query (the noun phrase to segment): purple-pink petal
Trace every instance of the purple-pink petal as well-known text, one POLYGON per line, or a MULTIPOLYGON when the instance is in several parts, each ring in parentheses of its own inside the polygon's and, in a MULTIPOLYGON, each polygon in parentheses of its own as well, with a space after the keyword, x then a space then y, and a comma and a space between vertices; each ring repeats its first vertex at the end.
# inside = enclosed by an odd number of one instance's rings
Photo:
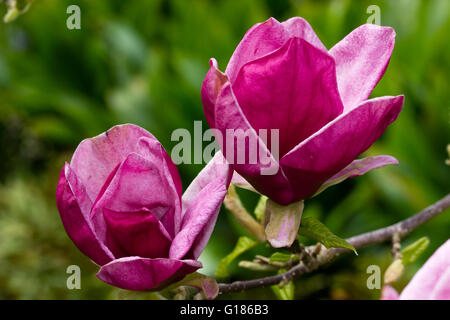
POLYGON ((385 155, 379 156, 373 156, 355 160, 346 167, 330 178, 322 184, 320 188, 315 194, 316 195, 324 190, 329 187, 339 183, 349 178, 363 175, 369 171, 393 164, 398 165, 398 160, 393 157, 385 155))
POLYGON ((311 25, 304 19, 300 17, 293 17, 281 23, 285 31, 290 38, 295 37, 300 38, 304 40, 315 47, 323 51, 327 51, 326 47, 323 44, 319 38, 314 31, 311 25))
POLYGON ((313 46, 303 39, 295 37, 289 39, 281 48, 257 60, 253 60, 242 66, 232 86, 233 91, 242 110, 251 125, 258 133, 260 129, 279 130, 280 139, 279 144, 280 156, 285 154, 302 141, 339 115, 343 109, 337 86, 335 64, 333 58, 325 52, 313 46))
POLYGON ((290 38, 295 37, 301 38, 320 49, 326 52, 326 49, 321 42, 309 24, 302 18, 296 17, 281 23, 274 18, 270 18, 266 21, 255 25, 246 33, 230 59, 225 73, 229 76, 231 82, 234 82, 242 66, 250 61, 260 58, 278 49, 286 43, 290 38))
POLYGON ((221 205, 229 186, 233 172, 229 165, 225 160, 221 152, 218 152, 203 170, 199 174, 184 193, 183 198, 183 217, 181 229, 173 241, 170 250, 170 258, 176 259, 187 258, 197 259, 205 247, 213 230, 221 205))
POLYGON ((159 164, 162 173, 165 177, 168 185, 171 190, 176 190, 177 194, 181 199, 182 193, 182 184, 177 167, 173 162, 169 155, 158 140, 149 138, 145 136, 139 139, 137 153, 139 154, 151 162, 159 164))
POLYGON ((128 154, 137 151, 139 140, 143 137, 157 141, 155 137, 142 128, 131 124, 125 124, 116 126, 101 134, 93 138, 83 140, 77 148, 71 160, 71 166, 81 181, 86 187, 86 191, 92 201, 95 201, 99 192, 110 173, 126 158, 128 154))
POLYGON ((117 212, 105 209, 103 211, 107 228, 106 241, 108 248, 113 251, 116 258, 128 256, 137 256, 151 258, 155 258, 168 257, 170 245, 172 239, 160 221, 148 210, 144 209, 134 212, 117 212))
POLYGON ((359 27, 353 31, 331 49, 330 54, 334 57, 336 64, 337 80, 345 111, 348 111, 355 107, 368 98, 387 68, 395 43, 395 32, 392 28, 380 26, 372 24, 366 24, 359 27))
POLYGON ((137 257, 125 257, 113 261, 103 266, 97 275, 98 278, 109 284, 123 289, 140 291, 157 289, 163 287, 180 280, 190 273, 194 272, 202 266, 200 262, 193 260, 178 260, 162 258, 153 259, 137 257))
POLYGON ((61 219, 65 229, 70 238, 79 249, 82 252, 90 258, 97 264, 102 265, 109 262, 115 258, 112 254, 103 244, 98 238, 92 227, 89 217, 90 208, 92 203, 87 194, 84 187, 77 177, 75 173, 67 163, 66 163, 61 172, 56 192, 56 200, 58 209, 60 213, 61 219))
POLYGON ((278 163, 254 129, 250 125, 234 96, 230 83, 228 82, 223 87, 217 99, 216 106, 216 110, 221 114, 216 116, 215 121, 216 128, 220 130, 225 141, 218 141, 222 151, 228 162, 233 164, 233 168, 255 187, 257 191, 281 203, 290 201, 292 197, 290 185, 278 163), (229 128, 234 129, 234 133, 241 132, 247 134, 248 139, 244 143, 240 143, 235 138, 231 148, 228 148, 226 143, 227 131, 229 128), (249 161, 239 162, 238 155, 244 155, 248 158, 252 152, 257 152, 256 162, 249 161), (249 141, 254 141, 255 149, 249 150, 249 141), (264 160, 261 157, 261 153, 268 157, 264 160), (272 174, 262 174, 267 172, 272 174))
POLYGON ((280 160, 281 165, 296 193, 297 200, 308 198, 319 189, 321 184, 348 165, 358 156, 372 145, 382 134, 388 125, 396 119, 403 106, 404 96, 383 97, 365 101, 351 111, 340 116, 325 126, 320 130, 298 145, 280 160))
POLYGON ((152 158, 146 158, 136 153, 130 153, 118 168, 116 173, 109 183, 103 188, 104 192, 100 194, 91 211, 91 217, 95 228, 101 240, 106 238, 106 228, 103 216, 103 209, 106 208, 113 211, 120 212, 131 212, 140 210, 143 208, 150 210, 155 217, 162 222, 164 226, 172 237, 178 230, 180 222, 181 206, 181 201, 176 190, 171 187, 163 169, 163 164, 159 162, 152 162, 152 158))
POLYGON ((421 269, 417 272, 409 283, 404 289, 400 295, 400 299, 405 300, 426 300, 430 299, 445 300, 450 300, 450 240, 447 240, 427 261, 421 269))
POLYGON ((257 192, 255 188, 237 172, 234 172, 232 178, 231 183, 240 188, 245 189, 246 189, 253 192, 257 192))
POLYGON ((381 296, 380 300, 397 300, 399 299, 399 295, 397 291, 392 287, 389 285, 384 285, 382 289, 381 296))
POLYGON ((448 267, 445 271, 441 276, 432 291, 429 297, 432 300, 450 300, 450 267, 448 267))
POLYGON ((228 82, 228 77, 218 69, 218 65, 216 59, 210 59, 210 68, 203 82, 201 90, 201 97, 203 104, 203 108, 206 120, 212 129, 216 127, 215 123, 216 103, 217 98, 222 88, 228 82))

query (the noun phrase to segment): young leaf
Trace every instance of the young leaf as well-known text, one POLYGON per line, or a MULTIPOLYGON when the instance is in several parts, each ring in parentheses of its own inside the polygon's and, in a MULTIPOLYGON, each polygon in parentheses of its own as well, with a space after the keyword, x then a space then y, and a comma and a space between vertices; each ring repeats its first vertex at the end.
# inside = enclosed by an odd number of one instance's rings
POLYGON ((291 260, 298 259, 298 255, 292 254, 287 254, 280 252, 275 252, 270 258, 270 263, 277 262, 287 262, 291 260))
POLYGON ((11 0, 6 2, 7 7, 7 11, 3 19, 5 23, 8 23, 14 20, 20 15, 26 12, 29 8, 31 4, 34 0, 11 0))
MULTIPOLYGON (((279 286, 281 285, 275 285, 271 286, 272 290, 279 300, 292 300, 294 299, 295 287, 294 283, 290 280, 288 283, 281 287, 279 286)), ((286 271, 287 270, 281 269, 280 269, 278 273, 282 273, 286 271)))
POLYGON ((261 196, 254 210, 254 213, 259 222, 260 221, 263 219, 263 218, 267 200, 268 200, 268 197, 261 195, 261 196))
POLYGON ((430 241, 427 237, 423 237, 413 243, 402 250, 402 260, 403 264, 407 264, 412 263, 417 260, 418 257, 425 251, 428 246, 430 241))
POLYGON ((251 261, 240 261, 238 265, 239 265, 239 267, 247 269, 254 271, 266 272, 269 271, 276 271, 277 269, 276 267, 269 264, 262 264, 257 262, 251 261))
POLYGON ((219 263, 216 273, 216 277, 221 278, 225 278, 229 276, 228 265, 235 259, 240 255, 258 244, 258 242, 250 238, 244 236, 239 238, 235 247, 232 252, 222 259, 219 263))
POLYGON ((333 248, 331 247, 340 248, 344 248, 349 249, 353 251, 357 254, 357 252, 355 248, 345 240, 337 236, 330 231, 327 227, 314 217, 306 217, 302 219, 301 224, 299 230, 299 235, 309 238, 313 239, 321 243, 327 248, 333 248))

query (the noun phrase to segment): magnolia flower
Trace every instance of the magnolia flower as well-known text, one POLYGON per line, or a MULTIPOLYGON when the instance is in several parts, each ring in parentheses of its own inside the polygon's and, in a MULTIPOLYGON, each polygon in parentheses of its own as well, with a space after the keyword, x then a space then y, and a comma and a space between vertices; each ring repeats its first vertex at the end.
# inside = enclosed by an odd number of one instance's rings
POLYGON ((395 289, 388 285, 383 286, 381 300, 450 300, 450 240, 447 240, 427 261, 424 265, 415 275, 409 283, 399 295, 395 289))
POLYGON ((127 124, 115 127, 96 137, 82 141, 74 153, 70 165, 66 163, 61 173, 56 193, 57 204, 63 224, 69 236, 80 250, 102 268, 96 276, 107 283, 124 289, 137 290, 156 289, 181 279, 186 275, 202 267, 197 259, 205 247, 214 227, 217 215, 231 179, 231 171, 223 161, 220 153, 204 168, 182 196, 181 181, 176 167, 157 139, 145 130, 137 126, 127 124))
POLYGON ((404 96, 388 96, 366 100, 386 70, 395 43, 395 33, 392 28, 369 24, 360 26, 328 51, 321 42, 311 27, 304 19, 297 17, 281 23, 272 18, 251 28, 240 42, 230 60, 224 73, 220 71, 216 60, 210 59, 210 69, 203 83, 201 94, 206 118, 210 126, 225 137, 228 130, 243 130, 248 140, 256 141, 263 154, 269 155, 271 161, 265 165, 261 159, 255 162, 240 163, 235 159, 244 152, 250 154, 249 144, 229 146, 218 138, 223 153, 234 169, 260 193, 281 205, 288 205, 310 197, 328 186, 346 179, 389 164, 397 164, 397 160, 389 156, 378 156, 354 160, 374 143, 397 117, 403 106, 404 96), (279 130, 279 141, 264 139, 258 134, 261 129, 270 130, 279 130), (274 143, 278 143, 279 157, 270 153, 274 143), (272 176, 260 173, 268 166, 274 168, 272 176))

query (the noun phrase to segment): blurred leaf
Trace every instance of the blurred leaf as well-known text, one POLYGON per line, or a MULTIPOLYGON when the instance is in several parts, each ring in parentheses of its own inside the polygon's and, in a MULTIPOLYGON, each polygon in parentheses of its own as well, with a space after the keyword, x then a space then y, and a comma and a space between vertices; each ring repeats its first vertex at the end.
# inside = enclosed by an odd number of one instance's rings
POLYGON ((428 237, 422 237, 410 245, 405 248, 401 251, 402 255, 402 260, 403 264, 408 264, 412 263, 417 260, 420 256, 426 249, 429 245, 430 241, 428 237))
POLYGON ((306 217, 302 219, 301 224, 299 230, 299 235, 309 238, 313 239, 321 243, 328 248, 346 248, 352 250, 357 255, 356 249, 344 239, 337 236, 333 233, 323 224, 315 218, 311 217, 306 217))
POLYGON ((265 272, 270 271, 274 271, 279 270, 275 266, 267 264, 264 264, 252 261, 240 261, 238 265, 239 265, 239 267, 254 271, 265 272))
POLYGON ((247 237, 244 236, 239 238, 235 247, 232 252, 222 259, 219 263, 216 273, 216 277, 221 278, 225 278, 229 276, 228 265, 235 259, 240 255, 246 251, 252 248, 258 244, 258 242, 247 237))
POLYGON ((261 194, 261 196, 254 210, 254 213, 259 222, 260 221, 261 221, 264 216, 264 212, 266 207, 266 203, 268 199, 269 198, 261 194))
MULTIPOLYGON (((289 281, 288 283, 281 286, 279 285, 274 285, 270 287, 279 300, 293 300, 294 298, 295 290, 295 286, 293 282, 294 281, 289 281)), ((280 269, 278 273, 279 274, 286 272, 286 270, 284 269, 280 269)))
POLYGON ((4 22, 7 23, 11 22, 17 18, 19 16, 27 11, 34 0, 5 0, 7 7, 7 12, 4 17, 4 22))
POLYGON ((288 254, 280 252, 276 252, 270 256, 270 263, 277 262, 287 262, 293 260, 298 259, 298 255, 294 254, 288 254))

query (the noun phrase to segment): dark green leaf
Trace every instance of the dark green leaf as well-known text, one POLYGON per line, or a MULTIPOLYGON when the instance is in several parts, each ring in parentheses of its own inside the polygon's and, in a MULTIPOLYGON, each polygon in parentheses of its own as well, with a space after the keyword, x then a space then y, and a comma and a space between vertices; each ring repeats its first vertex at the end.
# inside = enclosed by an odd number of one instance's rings
POLYGON ((287 261, 298 259, 298 255, 292 254, 288 254, 280 252, 275 252, 270 258, 270 263, 277 262, 289 262, 287 261))
POLYGON ((233 260, 246 251, 258 244, 258 242, 248 237, 242 236, 238 240, 236 245, 232 252, 222 259, 219 263, 216 273, 216 277, 221 278, 225 278, 229 276, 228 266, 233 260))
MULTIPOLYGON (((295 290, 295 286, 293 282, 289 281, 288 283, 282 286, 278 285, 275 285, 271 286, 272 290, 279 300, 293 300, 294 298, 295 290)), ((280 269, 278 273, 279 274, 287 271, 283 269, 280 269)))
POLYGON ((349 249, 353 251, 357 254, 356 249, 344 239, 340 238, 330 231, 327 227, 314 217, 306 217, 302 219, 301 224, 299 230, 299 235, 315 240, 321 243, 328 248, 345 248, 349 249))
POLYGON ((427 237, 422 237, 413 243, 402 250, 402 260, 403 264, 407 264, 412 263, 417 260, 418 257, 425 251, 428 246, 430 241, 427 237))
POLYGON ((263 195, 262 194, 254 210, 254 213, 257 219, 260 221, 263 219, 264 213, 266 207, 267 197, 263 195))

